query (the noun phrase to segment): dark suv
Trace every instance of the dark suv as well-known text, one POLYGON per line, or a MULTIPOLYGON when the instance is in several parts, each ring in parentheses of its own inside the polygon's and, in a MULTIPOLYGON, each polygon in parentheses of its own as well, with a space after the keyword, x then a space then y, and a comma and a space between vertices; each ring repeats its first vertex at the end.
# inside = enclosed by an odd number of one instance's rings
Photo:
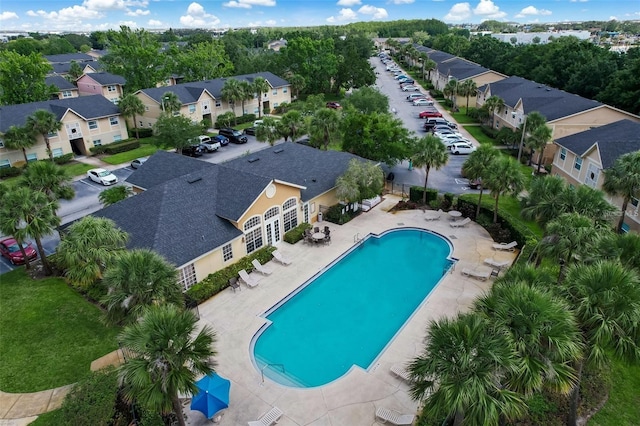
POLYGON ((231 128, 221 128, 219 131, 219 135, 227 137, 231 143, 239 144, 243 144, 248 141, 247 137, 243 135, 241 131, 231 128))

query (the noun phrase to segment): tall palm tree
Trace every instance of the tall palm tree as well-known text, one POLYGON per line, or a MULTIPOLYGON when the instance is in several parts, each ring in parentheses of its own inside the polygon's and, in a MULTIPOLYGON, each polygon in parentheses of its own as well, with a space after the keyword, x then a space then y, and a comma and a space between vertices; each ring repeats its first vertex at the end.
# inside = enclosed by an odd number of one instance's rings
POLYGON ((119 337, 121 344, 133 355, 119 368, 119 374, 124 383, 125 399, 130 402, 135 401, 144 407, 155 412, 166 414, 173 411, 176 415, 179 425, 185 426, 185 423, 178 394, 197 394, 196 377, 210 374, 213 370, 209 359, 216 354, 213 345, 215 341, 215 333, 207 324, 197 332, 197 317, 190 311, 181 309, 172 304, 148 307, 139 321, 125 328, 119 337))
POLYGON ((288 128, 287 135, 294 141, 299 137, 304 126, 304 119, 300 111, 296 110, 291 110, 283 115, 281 121, 282 125, 288 128))
POLYGON ((62 123, 57 118, 55 114, 49 111, 42 109, 37 110, 31 115, 27 117, 25 127, 32 133, 42 135, 46 146, 47 153, 51 161, 53 161, 53 156, 48 135, 58 131, 62 128, 62 123))
POLYGON ((109 206, 125 199, 135 194, 132 189, 128 186, 123 185, 119 185, 108 189, 103 190, 98 197, 99 201, 105 206, 109 206))
POLYGON ((494 285, 489 293, 474 302, 474 310, 483 315, 494 325, 503 330, 517 354, 515 371, 506 375, 504 383, 509 389, 528 396, 546 387, 567 395, 576 381, 575 372, 571 366, 581 356, 582 348, 579 342, 579 334, 576 321, 567 304, 543 288, 530 286, 527 282, 513 282, 494 285))
POLYGON ((515 392, 504 387, 502 382, 506 375, 515 371, 515 353, 504 333, 496 332, 489 321, 474 312, 458 316, 455 320, 446 318, 431 322, 428 327, 428 334, 423 353, 411 361, 408 368, 412 380, 410 392, 413 399, 424 401, 424 408, 432 417, 439 418, 446 417, 453 420, 453 425, 458 426, 463 424, 498 425, 501 417, 512 419, 519 417, 526 410, 523 398, 515 392))
POLYGON ((580 185, 576 187, 567 186, 566 187, 564 202, 569 208, 565 209, 569 212, 575 212, 592 219, 596 225, 609 224, 611 216, 617 209, 607 201, 603 192, 585 185, 580 185))
POLYGON ((241 103, 242 115, 245 115, 245 105, 246 101, 253 99, 255 94, 255 89, 253 85, 249 82, 245 80, 239 82, 239 87, 240 91, 239 92, 239 99, 241 103))
POLYGON ((65 199, 70 200, 75 196, 75 192, 71 184, 73 180, 67 170, 53 162, 38 161, 29 164, 25 169, 21 177, 21 183, 36 191, 44 192, 51 200, 65 199))
POLYGON ((11 126, 2 136, 4 144, 7 149, 17 150, 20 149, 24 155, 25 164, 29 162, 27 157, 26 149, 31 148, 36 142, 35 136, 25 127, 11 126))
MULTIPOLYGON (((547 145, 552 138, 552 134, 553 132, 551 128, 545 125, 542 125, 533 130, 529 137, 527 139, 527 144, 530 149, 534 151, 538 152, 538 159, 537 172, 539 175, 540 172, 544 151, 547 145)), ((531 158, 530 161, 531 164, 531 158)))
POLYGON ((76 287, 85 288, 96 281, 102 278, 105 268, 112 264, 117 256, 124 252, 128 238, 128 234, 116 227, 115 223, 110 219, 86 216, 67 228, 61 237, 61 241, 57 248, 57 256, 65 270, 65 276, 76 287))
POLYGON ((24 237, 19 231, 23 227, 23 223, 15 218, 22 214, 22 206, 25 201, 22 193, 10 190, 9 190, 0 194, 0 233, 3 235, 13 235, 19 245, 22 257, 25 261, 25 268, 30 270, 30 261, 22 244, 25 242, 24 237))
MULTIPOLYGON (((480 145, 476 151, 472 152, 464 163, 462 168, 465 175, 470 181, 477 180, 475 181, 481 180, 489 174, 493 164, 499 156, 499 153, 493 146, 484 144, 486 145, 480 145)), ((484 185, 481 184, 476 213, 476 218, 479 217, 482 197, 484 189, 484 185)))
POLYGON ((521 200, 521 216, 527 220, 534 220, 543 227, 550 221, 556 218, 561 214, 566 212, 567 204, 565 203, 567 187, 566 182, 560 176, 545 176, 535 178, 531 180, 527 193, 521 200))
POLYGON ((640 151, 636 151, 622 156, 617 159, 613 167, 605 170, 603 188, 606 193, 616 196, 619 196, 623 198, 620 217, 616 229, 619 234, 622 230, 624 222, 627 208, 629 201, 640 193, 640 151))
POLYGON ((176 93, 170 91, 166 91, 168 92, 163 93, 161 101, 162 103, 162 107, 163 113, 170 116, 177 112, 179 112, 183 105, 176 93))
POLYGON ((501 109, 504 105, 504 100, 497 96, 493 95, 488 98, 483 105, 491 115, 491 127, 493 128, 495 125, 495 114, 497 110, 501 109))
POLYGON ((278 121, 271 117, 265 117, 262 124, 257 127, 256 132, 256 139, 261 142, 268 142, 270 146, 273 146, 275 143, 281 136, 280 132, 278 128, 278 121))
POLYGON ((448 97, 452 104, 452 107, 455 111, 456 107, 456 95, 458 92, 458 81, 454 78, 450 78, 443 90, 443 94, 448 97))
POLYGON ((502 156, 495 161, 492 168, 483 183, 490 191, 495 200, 494 217, 492 222, 497 223, 499 199, 501 195, 511 194, 516 195, 524 188, 524 177, 516 160, 511 157, 506 156, 502 156))
POLYGON ((459 87, 459 92, 461 95, 466 97, 466 115, 468 115, 469 106, 469 102, 470 96, 476 96, 478 88, 476 83, 473 79, 468 79, 463 82, 459 87))
POLYGON ((232 78, 228 78, 225 82, 221 92, 222 99, 227 101, 231 105, 232 111, 234 115, 234 123, 236 118, 235 108, 236 104, 241 98, 241 92, 240 81, 232 78))
POLYGON ((520 161, 521 157, 522 150, 524 143, 533 132, 540 127, 546 126, 546 117, 537 111, 533 111, 526 115, 525 119, 521 126, 518 127, 520 142, 517 160, 520 161))
POLYGON ((300 92, 304 89, 306 85, 306 81, 304 77, 298 74, 294 74, 289 77, 288 78, 289 84, 290 82, 292 88, 295 92, 295 98, 297 99, 299 96, 300 92))
POLYGON ((10 228, 15 229, 14 235, 18 241, 25 241, 27 237, 31 237, 35 240, 44 270, 46 275, 51 275, 52 271, 49 263, 42 242, 42 238, 53 233, 55 229, 60 223, 60 218, 55 214, 58 207, 57 201, 50 199, 47 195, 42 192, 35 191, 27 187, 22 186, 10 189, 2 198, 4 206, 2 208, 11 212, 11 216, 2 215, 2 229, 10 228))
POLYGON ((177 270, 160 255, 150 250, 144 249, 138 249, 121 253, 105 271, 103 281, 109 292, 102 300, 107 309, 107 319, 114 324, 125 322, 130 324, 138 320, 143 312, 148 306, 157 305, 173 304, 177 306, 184 306, 184 300, 181 287, 178 281, 177 270))
POLYGON ((423 204, 426 204, 426 196, 429 173, 432 168, 438 170, 443 166, 447 164, 449 157, 445 147, 439 139, 432 135, 428 135, 416 141, 413 147, 413 153, 411 157, 411 160, 414 166, 418 168, 425 167, 425 178, 423 196, 423 204))
POLYGON ((319 141, 323 148, 327 151, 330 142, 338 137, 340 130, 340 116, 336 110, 328 108, 322 108, 314 112, 309 125, 311 135, 313 140, 319 141))
POLYGON ((576 367, 578 382, 573 388, 570 399, 570 411, 568 424, 572 426, 576 425, 580 385, 584 365, 600 368, 611 358, 636 361, 640 360, 640 346, 638 338, 638 324, 640 324, 640 280, 636 272, 625 268, 616 262, 604 261, 589 265, 576 265, 570 268, 566 278, 559 290, 572 308, 579 325, 584 351, 583 357, 578 361, 576 367))
POLYGON ((145 106, 143 102, 135 95, 130 93, 126 95, 119 101, 118 106, 120 108, 121 114, 125 117, 131 117, 133 120, 133 126, 135 129, 136 135, 136 139, 139 139, 139 127, 137 123, 137 116, 144 114, 145 110, 145 106))
MULTIPOLYGON (((594 250, 597 242, 599 241, 600 235, 593 222, 590 218, 581 215, 577 213, 564 213, 559 216, 547 224, 547 233, 548 237, 540 241, 539 245, 541 253, 559 261, 561 265, 565 264, 567 265, 584 259, 586 255, 594 250)), ((562 270, 559 279, 562 280, 562 270)))
POLYGON ((627 268, 634 269, 640 274, 640 256, 637 255, 640 253, 640 235, 635 233, 616 234, 612 233, 604 236, 599 242, 596 256, 598 256, 602 259, 615 259, 619 260, 621 264, 627 268))
POLYGON ((260 118, 262 114, 263 104, 263 94, 268 92, 270 88, 268 81, 262 77, 256 77, 253 81, 253 90, 257 93, 258 97, 258 117, 260 118))

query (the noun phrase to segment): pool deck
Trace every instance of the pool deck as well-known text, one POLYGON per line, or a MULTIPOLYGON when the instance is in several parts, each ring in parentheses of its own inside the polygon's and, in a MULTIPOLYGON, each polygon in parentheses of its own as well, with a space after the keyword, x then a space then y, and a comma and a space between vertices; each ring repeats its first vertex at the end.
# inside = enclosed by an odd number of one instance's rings
MULTIPOLYGON (((491 280, 481 281, 460 275, 461 268, 490 268, 481 266, 484 259, 490 257, 500 260, 514 260, 515 253, 493 251, 492 246, 493 240, 483 228, 473 222, 462 228, 452 228, 447 214, 435 221, 425 221, 423 211, 413 210, 390 213, 389 211, 401 198, 387 194, 382 203, 343 226, 325 222, 319 225, 331 227, 332 244, 315 246, 300 242, 294 245, 283 242, 277 247, 293 262, 289 267, 270 261, 273 272, 270 276, 260 277, 259 286, 250 289, 243 285, 241 291, 226 290, 200 305, 201 325, 208 324, 217 332, 217 372, 231 381, 230 405, 217 424, 224 425, 246 425, 248 421, 256 420, 275 405, 285 413, 277 424, 281 426, 311 425, 358 426, 382 424, 375 419, 376 408, 384 407, 407 413, 417 413, 418 405, 408 394, 408 385, 390 373, 390 366, 399 363, 405 363, 421 353, 427 325, 431 320, 465 311, 470 307, 474 299, 491 286, 491 280), (450 239, 454 249, 453 256, 460 261, 418 309, 374 363, 368 372, 356 367, 338 380, 321 387, 306 389, 288 388, 261 377, 261 373, 253 365, 249 347, 252 338, 265 321, 259 316, 354 245, 356 234, 360 237, 398 227, 417 227, 432 230, 450 239)), ((190 425, 212 424, 201 413, 190 411, 185 400, 185 412, 190 425)), ((371 274, 375 274, 375 269, 386 265, 372 265, 371 274)), ((403 279, 402 272, 398 271, 398 279, 403 279)))

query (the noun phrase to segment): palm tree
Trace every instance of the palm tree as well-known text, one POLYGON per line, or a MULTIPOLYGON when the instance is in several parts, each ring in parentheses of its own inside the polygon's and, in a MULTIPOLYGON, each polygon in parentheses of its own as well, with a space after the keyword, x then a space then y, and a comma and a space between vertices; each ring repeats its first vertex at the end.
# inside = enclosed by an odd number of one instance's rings
POLYGON ((65 230, 57 249, 57 257, 64 268, 67 279, 76 287, 85 288, 103 277, 104 270, 124 251, 128 238, 128 234, 116 227, 115 223, 109 219, 90 216, 86 216, 74 223, 65 230))
POLYGON ((579 342, 579 333, 575 319, 568 306, 563 300, 552 295, 549 291, 539 287, 533 287, 524 281, 507 283, 503 281, 501 285, 494 285, 488 294, 475 301, 474 310, 484 316, 500 330, 504 332, 517 354, 515 372, 506 375, 504 383, 509 389, 528 396, 546 387, 567 395, 576 381, 575 372, 571 366, 581 355, 582 348, 579 342))
POLYGON ((36 191, 42 192, 48 196, 51 200, 56 200, 60 199, 71 200, 76 195, 72 185, 73 178, 69 174, 67 170, 53 162, 38 161, 29 164, 25 169, 21 177, 21 183, 36 191))
POLYGON ((209 359, 216 354, 213 345, 215 341, 215 333, 207 324, 197 333, 197 317, 190 311, 184 311, 173 305, 162 305, 147 308, 140 320, 124 329, 120 336, 120 343, 133 355, 119 368, 119 374, 124 384, 125 399, 130 402, 135 401, 144 407, 152 411, 166 414, 172 411, 176 414, 179 425, 184 426, 185 422, 178 397, 179 393, 196 395, 197 391, 195 383, 197 376, 210 374, 213 370, 209 359))
POLYGON ((133 117, 133 126, 136 132, 136 139, 139 139, 139 129, 137 123, 137 116, 144 114, 145 110, 145 106, 143 102, 138 97, 133 94, 127 94, 119 101, 118 106, 121 110, 121 114, 125 117, 133 117))
POLYGON ((495 200, 494 217, 492 222, 497 223, 499 199, 501 195, 510 194, 517 195, 524 187, 524 177, 516 160, 511 157, 506 156, 502 156, 495 161, 492 168, 483 183, 490 191, 495 200))
POLYGON ((340 116, 336 110, 328 108, 321 108, 315 112, 310 121, 310 132, 313 139, 319 141, 325 150, 327 150, 330 142, 338 136, 340 129, 340 116))
POLYGON ((301 130, 304 126, 304 119, 300 111, 296 110, 291 110, 284 114, 280 122, 284 126, 288 128, 287 135, 291 137, 292 141, 295 141, 301 133, 301 130))
POLYGON ((30 132, 34 134, 38 134, 43 136, 46 147, 47 153, 51 161, 53 161, 53 156, 48 135, 58 131, 62 128, 62 123, 57 118, 55 114, 49 111, 42 109, 35 111, 33 114, 27 117, 25 126, 28 130, 30 132))
POLYGON ((53 233, 60 222, 60 218, 55 214, 58 207, 57 201, 50 199, 45 193, 33 190, 27 187, 21 186, 10 189, 2 198, 3 204, 2 209, 10 212, 12 216, 2 215, 1 224, 1 229, 15 229, 14 235, 17 241, 25 241, 29 236, 35 240, 44 270, 46 275, 51 275, 52 271, 42 244, 42 238, 53 233))
POLYGON ((288 80, 296 94, 295 96, 296 100, 299 96, 299 93, 304 89, 306 85, 306 81, 304 77, 298 74, 294 74, 289 77, 288 76, 288 80))
POLYGON ((431 80, 431 73, 437 66, 436 62, 430 59, 429 59, 424 62, 423 63, 423 73, 426 71, 428 74, 428 79, 431 80))
POLYGON ((29 162, 26 153, 26 149, 31 148, 36 142, 34 135, 26 128, 12 125, 2 136, 6 148, 15 150, 20 149, 22 152, 25 160, 25 164, 29 162))
POLYGON ((255 94, 253 85, 247 81, 244 80, 239 82, 239 88, 240 90, 239 95, 239 99, 241 102, 242 115, 246 115, 245 108, 245 104, 247 100, 253 99, 255 94))
POLYGON ((576 425, 580 385, 584 365, 588 365, 600 368, 611 358, 636 361, 640 360, 640 347, 638 337, 638 324, 640 324, 640 280, 636 272, 626 269, 617 262, 602 261, 589 265, 576 265, 570 268, 566 278, 559 290, 572 308, 579 325, 584 351, 583 357, 576 363, 576 369, 578 381, 572 391, 570 399, 570 411, 568 424, 572 426, 576 425))
POLYGON ((595 225, 609 224, 611 215, 616 211, 615 207, 607 201, 603 192, 585 185, 580 185, 576 187, 572 187, 567 185, 565 193, 564 203, 568 206, 566 210, 569 212, 575 212, 592 219, 595 225))
POLYGON ((121 185, 119 186, 115 186, 111 188, 104 190, 99 194, 98 199, 104 206, 108 206, 114 204, 127 198, 133 194, 132 189, 128 186, 121 185))
POLYGON ((471 95, 476 96, 478 88, 476 83, 473 79, 468 79, 463 82, 459 87, 459 92, 461 95, 466 97, 466 115, 468 115, 469 105, 469 100, 471 95))
MULTIPOLYGON (((542 125, 533 130, 529 137, 527 139, 527 144, 530 149, 538 152, 538 158, 537 173, 540 174, 541 164, 542 164, 544 151, 548 143, 552 138, 552 134, 553 132, 551 128, 545 125, 542 125)), ((531 163, 531 157, 530 159, 530 165, 531 163)))
POLYGON ((453 425, 458 426, 464 424, 498 425, 501 417, 513 419, 524 413, 526 407, 522 397, 515 392, 502 386, 502 382, 506 375, 515 371, 515 353, 505 335, 493 329, 491 323, 477 313, 462 314, 455 319, 446 318, 431 322, 428 327, 428 334, 423 353, 410 362, 408 370, 412 380, 410 392, 413 399, 424 401, 424 410, 435 418, 446 417, 453 420, 453 425))
POLYGON ((429 173, 432 168, 438 170, 443 166, 447 164, 449 158, 445 147, 439 139, 432 135, 428 135, 416 141, 414 145, 414 153, 411 157, 411 160, 414 166, 418 168, 425 167, 425 178, 423 196, 423 204, 426 204, 426 196, 429 173))
MULTIPOLYGON (((480 145, 476 151, 472 152, 464 163, 462 168, 465 175, 470 181, 477 180, 475 181, 481 180, 488 175, 494 162, 495 162, 499 155, 498 151, 490 145, 480 145)), ((481 183, 476 214, 476 219, 480 213, 481 203, 484 187, 481 183)))
POLYGON ((278 121, 271 117, 265 117, 262 124, 257 127, 256 132, 256 139, 261 142, 268 142, 270 146, 273 146, 277 140, 281 137, 280 132, 278 129, 278 121))
POLYGON ((561 214, 566 212, 567 205, 565 204, 567 186, 564 180, 558 176, 545 176, 535 178, 531 180, 527 193, 521 200, 521 216, 527 220, 534 220, 543 227, 550 221, 556 218, 561 214))
POLYGON ((107 309, 107 319, 112 323, 132 323, 139 319, 144 309, 153 305, 160 305, 173 304, 177 306, 184 306, 184 299, 178 279, 176 268, 155 252, 145 249, 138 249, 121 253, 105 271, 103 281, 109 293, 101 300, 107 309))
POLYGON ((443 90, 443 95, 451 97, 448 99, 452 102, 452 107, 455 111, 456 107, 456 95, 458 92, 458 81, 454 78, 450 78, 443 90))
POLYGON ((258 117, 260 118, 262 114, 263 104, 263 94, 268 92, 270 86, 267 80, 262 77, 256 77, 253 81, 253 90, 257 93, 258 97, 258 117))
POLYGON ((489 97, 485 102, 483 106, 487 109, 491 115, 491 127, 493 128, 495 124, 495 114, 497 110, 501 109, 504 105, 504 100, 499 97, 494 95, 489 97))
POLYGON ((237 101, 241 99, 241 94, 240 81, 232 78, 228 78, 225 82, 221 92, 222 99, 226 100, 231 106, 234 117, 234 123, 236 119, 235 106, 237 101))
POLYGON ((615 259, 619 260, 621 264, 627 268, 635 269, 640 274, 640 256, 637 255, 640 253, 640 234, 632 233, 617 234, 611 233, 603 237, 599 242, 596 256, 598 256, 602 259, 615 259))
POLYGON ((620 217, 616 229, 619 234, 622 230, 624 222, 627 208, 629 201, 640 193, 640 151, 629 153, 618 158, 613 166, 605 171, 603 187, 604 191, 611 195, 617 196, 621 196, 623 200, 622 204, 620 217))
POLYGON ((161 99, 162 103, 162 107, 163 113, 169 115, 173 115, 181 110, 183 104, 176 93, 168 91, 163 94, 161 99))
MULTIPOLYGON (((21 208, 24 202, 22 193, 10 190, 9 190, 0 194, 0 233, 3 235, 13 235, 19 245, 22 257, 25 261, 25 268, 30 270, 30 261, 23 246, 24 240, 23 236, 19 231, 23 226, 22 222, 16 219, 22 212, 21 208)), ((4 184, 1 188, 5 188, 4 184)))

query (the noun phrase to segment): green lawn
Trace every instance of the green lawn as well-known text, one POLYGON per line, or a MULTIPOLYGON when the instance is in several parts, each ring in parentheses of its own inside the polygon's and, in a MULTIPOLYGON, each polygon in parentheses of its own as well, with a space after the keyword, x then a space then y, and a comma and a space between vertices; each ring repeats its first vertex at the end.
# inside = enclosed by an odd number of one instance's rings
POLYGON ((494 145, 496 141, 490 137, 483 132, 480 126, 462 126, 481 144, 490 144, 494 145))
POLYGON ((100 158, 105 162, 112 165, 116 165, 126 163, 128 163, 137 158, 150 156, 161 148, 153 144, 149 144, 143 143, 140 147, 133 150, 111 155, 100 158))
POLYGON ((481 125, 476 120, 466 114, 466 107, 460 107, 458 112, 451 112, 450 110, 450 113, 456 121, 457 123, 464 124, 474 124, 481 125))
POLYGON ((61 278, 50 278, 36 281, 29 278, 22 267, 1 276, 0 309, 0 390, 7 392, 34 392, 74 383, 89 372, 91 362, 117 348, 116 336, 118 329, 108 328, 103 324, 101 311, 73 290, 61 278))
POLYGON ((70 176, 78 176, 83 175, 90 169, 94 168, 94 166, 78 162, 71 162, 61 166, 68 172, 70 176))
POLYGON ((588 426, 613 426, 637 424, 640 417, 640 365, 629 366, 617 361, 612 364, 611 375, 612 386, 609 399, 604 407, 588 422, 588 426))

